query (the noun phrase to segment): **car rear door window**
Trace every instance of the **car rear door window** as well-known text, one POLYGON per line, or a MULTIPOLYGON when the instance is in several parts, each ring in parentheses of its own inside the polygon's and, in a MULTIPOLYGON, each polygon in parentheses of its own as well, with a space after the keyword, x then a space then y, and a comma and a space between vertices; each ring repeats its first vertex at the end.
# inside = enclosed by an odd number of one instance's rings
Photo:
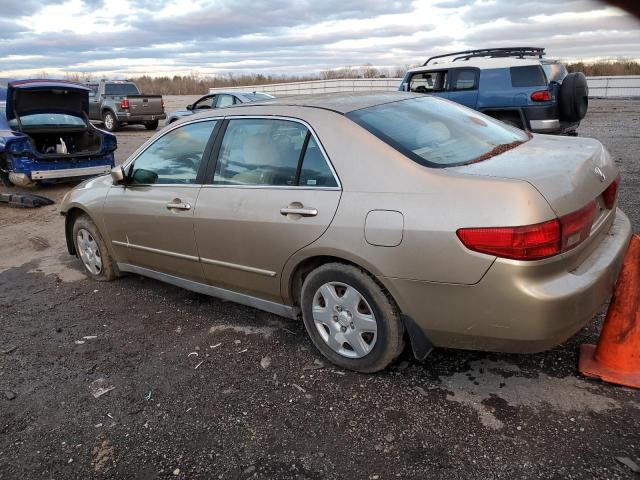
POLYGON ((308 141, 307 146, 301 166, 298 184, 300 186, 325 187, 338 187, 337 181, 326 160, 318 144, 313 136, 310 136, 308 141))
POLYGON ((140 155, 136 158, 128 173, 129 178, 133 184, 196 184, 197 177, 207 144, 216 124, 216 120, 209 120, 184 125, 174 129, 159 138, 153 143, 140 155))
POLYGON ((233 105, 235 97, 233 95, 225 94, 220 94, 216 96, 217 100, 216 101, 216 106, 217 108, 229 106, 233 105))
POLYGON ((447 88, 448 71, 444 70, 437 71, 417 73, 412 76, 409 83, 409 91, 419 93, 431 93, 445 91, 447 88))
POLYGON ((262 186, 338 187, 338 182, 316 138, 306 126, 297 121, 281 119, 249 118, 245 119, 237 118, 229 120, 218 155, 213 183, 219 185, 262 186))
POLYGON ((525 66, 511 67, 510 71, 512 86, 515 87, 527 87, 546 86, 546 79, 544 71, 540 65, 532 65, 530 66, 525 66))
POLYGON ((304 125, 294 121, 275 119, 231 119, 228 124, 218 157, 213 184, 243 185, 295 186, 297 168, 308 130, 304 125))
POLYGON ((477 71, 473 69, 458 69, 453 72, 453 76, 454 78, 452 86, 452 90, 456 91, 471 90, 477 89, 477 71))

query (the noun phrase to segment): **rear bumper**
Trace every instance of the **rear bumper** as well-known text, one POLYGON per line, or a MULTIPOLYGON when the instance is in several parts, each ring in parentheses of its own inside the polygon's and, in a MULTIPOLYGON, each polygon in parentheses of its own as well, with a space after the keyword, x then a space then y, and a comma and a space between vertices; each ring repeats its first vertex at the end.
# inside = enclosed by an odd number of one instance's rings
POLYGON ((134 115, 129 113, 121 112, 117 112, 116 114, 118 121, 123 122, 138 122, 151 121, 162 120, 166 119, 166 113, 154 114, 146 115, 134 115))
POLYGON ((557 104, 549 104, 551 105, 533 106, 522 107, 522 112, 525 123, 530 130, 537 133, 561 133, 574 130, 579 126, 579 122, 568 122, 560 120, 559 110, 557 104))
POLYGON ((95 166, 90 167, 65 169, 45 170, 33 170, 30 175, 32 180, 41 180, 65 178, 76 177, 94 176, 109 173, 112 168, 110 164, 105 165, 95 166))
POLYGON ((624 213, 617 209, 610 230, 598 234, 601 238, 594 239, 595 248, 586 254, 577 267, 570 270, 560 262, 522 262, 507 260, 497 260, 478 284, 468 286, 383 278, 384 283, 389 285, 403 313, 411 317, 435 346, 479 350, 525 353, 545 350, 563 342, 572 336, 594 317, 609 298, 621 267, 631 234, 631 225, 624 213))

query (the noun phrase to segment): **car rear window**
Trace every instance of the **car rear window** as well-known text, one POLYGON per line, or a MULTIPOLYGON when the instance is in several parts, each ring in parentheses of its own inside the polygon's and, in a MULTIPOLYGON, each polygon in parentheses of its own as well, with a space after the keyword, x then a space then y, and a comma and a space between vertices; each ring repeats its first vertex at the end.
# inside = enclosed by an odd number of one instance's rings
MULTIPOLYGON (((34 113, 34 114, 20 115, 20 125, 24 128, 36 127, 41 128, 59 128, 79 128, 77 127, 87 128, 84 119, 73 115, 58 113, 34 113)), ((18 127, 19 125, 16 119, 13 119, 9 122, 12 127, 18 127)))
POLYGON ((511 67, 510 70, 512 86, 515 87, 527 87, 544 86, 547 84, 544 70, 538 65, 532 65, 530 66, 525 66, 511 67))
POLYGON ((563 79, 567 76, 568 72, 566 67, 562 64, 558 63, 551 63, 547 64, 543 64, 543 68, 549 81, 553 81, 561 83, 563 79))
POLYGON ((466 164, 485 159, 514 147, 528 140, 529 136, 522 131, 508 126, 483 114, 454 103, 436 97, 424 96, 365 108, 348 113, 347 117, 366 129, 397 150, 418 163, 431 167, 446 167, 466 164))
POLYGON ((107 83, 105 86, 105 95, 138 95, 139 91, 135 85, 130 83, 107 83))
POLYGON ((252 93, 244 94, 244 95, 249 101, 254 102, 252 101, 268 100, 273 98, 275 98, 270 95, 261 93, 257 93, 256 92, 252 93))

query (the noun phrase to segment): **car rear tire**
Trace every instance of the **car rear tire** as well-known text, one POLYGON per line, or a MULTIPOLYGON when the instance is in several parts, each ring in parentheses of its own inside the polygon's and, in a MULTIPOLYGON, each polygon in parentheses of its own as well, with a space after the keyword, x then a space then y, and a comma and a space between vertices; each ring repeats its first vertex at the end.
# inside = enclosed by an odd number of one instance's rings
POLYGON ((30 189, 34 189, 41 184, 37 181, 32 180, 25 174, 18 174, 14 172, 8 172, 3 179, 3 183, 7 186, 13 186, 25 188, 30 189))
POLYGON ((586 78, 582 72, 575 72, 567 75, 562 81, 559 94, 559 101, 560 113, 563 120, 570 122, 577 122, 583 119, 587 113, 588 105, 588 87, 586 78))
POLYGON ((73 237, 76 253, 83 264, 85 273, 93 279, 99 281, 113 281, 116 277, 116 272, 115 265, 109 254, 104 241, 93 221, 87 215, 80 215, 75 221, 73 225, 73 237))
POLYGON ((159 121, 157 120, 153 121, 150 121, 144 122, 144 125, 147 130, 155 130, 157 129, 159 125, 159 121))
POLYGON ((313 344, 330 361, 343 368, 368 373, 379 371, 388 366, 404 349, 404 328, 395 302, 369 274, 355 266, 338 263, 329 263, 319 267, 307 275, 302 286, 300 302, 304 324, 313 344))
POLYGON ((117 119, 114 113, 110 111, 105 111, 103 114, 103 123, 106 130, 110 132, 117 132, 120 128, 120 124, 117 119))

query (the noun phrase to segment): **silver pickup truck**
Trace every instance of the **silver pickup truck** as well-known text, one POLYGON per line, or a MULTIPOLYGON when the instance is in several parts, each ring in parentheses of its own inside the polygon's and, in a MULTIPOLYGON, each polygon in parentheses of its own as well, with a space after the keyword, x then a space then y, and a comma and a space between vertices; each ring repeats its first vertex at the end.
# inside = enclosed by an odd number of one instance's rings
POLYGON ((164 103, 161 95, 142 95, 136 85, 130 81, 118 80, 102 80, 98 82, 90 82, 86 84, 91 90, 89 97, 89 116, 90 120, 103 122, 105 129, 112 132, 117 130, 123 125, 142 124, 149 130, 156 130, 160 120, 165 119, 164 103))

